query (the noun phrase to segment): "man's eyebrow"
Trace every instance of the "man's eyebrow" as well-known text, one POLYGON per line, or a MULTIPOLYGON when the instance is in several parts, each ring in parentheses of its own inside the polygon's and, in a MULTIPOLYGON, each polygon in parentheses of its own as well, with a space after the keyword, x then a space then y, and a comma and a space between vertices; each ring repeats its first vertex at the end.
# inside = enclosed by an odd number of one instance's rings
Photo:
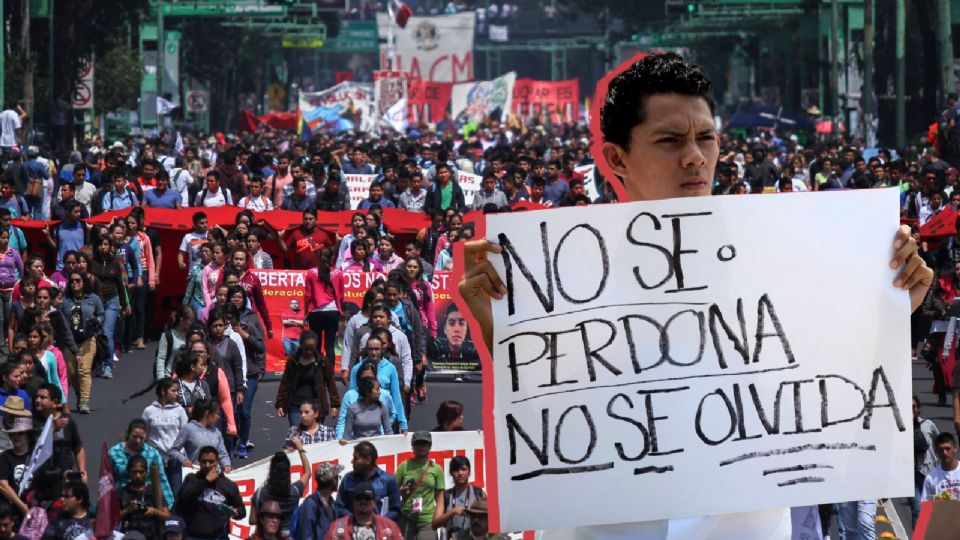
MULTIPOLYGON (((658 135, 684 136, 688 134, 690 130, 680 130, 668 128, 661 128, 653 130, 653 135, 658 135)), ((709 134, 716 134, 716 128, 712 126, 695 131, 698 135, 709 134)))

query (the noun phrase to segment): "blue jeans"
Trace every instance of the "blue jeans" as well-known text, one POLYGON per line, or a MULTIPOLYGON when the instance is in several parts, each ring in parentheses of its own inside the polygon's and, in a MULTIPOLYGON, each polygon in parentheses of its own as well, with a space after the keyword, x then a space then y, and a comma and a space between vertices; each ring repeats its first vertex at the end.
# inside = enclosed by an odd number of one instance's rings
POLYGON ((190 307, 194 310, 195 319, 199 321, 201 313, 204 307, 204 305, 199 302, 193 299, 190 303, 190 307))
POLYGON ((175 495, 179 493, 180 488, 182 485, 182 463, 175 457, 170 457, 165 460, 165 473, 168 479, 172 491, 175 495))
POLYGON ((847 502, 838 504, 838 528, 840 540, 876 540, 876 500, 864 500, 847 502))
POLYGON ((239 410, 238 419, 238 444, 245 444, 249 439, 251 427, 252 408, 259 383, 259 377, 248 377, 246 380, 246 389, 244 393, 244 401, 239 410))
POLYGON ((109 353, 105 362, 105 366, 112 369, 113 365, 113 358, 115 350, 115 332, 120 312, 120 306, 119 297, 114 297, 104 301, 104 323, 102 329, 103 335, 107 338, 108 349, 109 353))
POLYGON ((293 352, 299 347, 299 340, 294 339, 290 338, 282 338, 282 342, 285 354, 288 359, 292 356, 293 352))
POLYGON ((299 425, 300 421, 301 415, 299 408, 298 406, 286 412, 289 424, 291 427, 299 425))

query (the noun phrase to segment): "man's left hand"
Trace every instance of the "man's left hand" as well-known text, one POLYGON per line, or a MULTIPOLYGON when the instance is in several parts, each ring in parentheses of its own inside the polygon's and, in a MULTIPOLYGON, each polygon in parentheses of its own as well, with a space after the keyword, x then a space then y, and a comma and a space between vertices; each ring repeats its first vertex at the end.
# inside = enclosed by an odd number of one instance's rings
POLYGON ((911 312, 917 309, 923 301, 933 280, 933 271, 919 255, 916 241, 912 238, 909 226, 902 224, 895 236, 893 245, 895 254, 893 259, 890 263, 890 267, 894 269, 902 267, 894 282, 894 286, 910 292, 911 306, 911 312))

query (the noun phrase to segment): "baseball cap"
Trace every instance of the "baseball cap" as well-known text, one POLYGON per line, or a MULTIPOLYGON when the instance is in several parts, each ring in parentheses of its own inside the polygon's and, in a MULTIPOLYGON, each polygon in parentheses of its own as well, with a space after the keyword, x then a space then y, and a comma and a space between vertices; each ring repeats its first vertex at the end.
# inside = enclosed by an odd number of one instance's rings
POLYGON ((432 437, 430 431, 418 431, 413 434, 412 439, 412 443, 425 442, 432 443, 432 437))
POLYGON ((344 465, 329 463, 325 463, 318 466, 315 472, 315 478, 318 483, 328 484, 339 478, 340 475, 344 469, 344 465))
POLYGON ((355 499, 360 498, 364 498, 375 499, 376 493, 372 483, 365 481, 359 483, 355 485, 353 497, 355 499))
POLYGON ((186 527, 184 520, 178 516, 172 516, 164 521, 162 533, 184 534, 186 527))

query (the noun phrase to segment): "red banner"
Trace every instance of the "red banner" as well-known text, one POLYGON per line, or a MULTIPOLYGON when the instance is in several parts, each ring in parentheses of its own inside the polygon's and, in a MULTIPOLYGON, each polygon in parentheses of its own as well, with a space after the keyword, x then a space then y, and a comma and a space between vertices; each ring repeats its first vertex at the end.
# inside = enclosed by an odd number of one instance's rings
POLYGON ((576 122, 579 114, 579 81, 575 79, 560 81, 541 81, 526 78, 517 80, 514 85, 512 107, 514 114, 522 118, 537 117, 547 114, 552 122, 576 122))
POLYGON ((282 372, 287 358, 283 344, 283 337, 299 340, 300 333, 292 326, 284 328, 283 319, 306 321, 305 288, 306 270, 253 270, 260 280, 264 297, 274 333, 273 340, 265 336, 267 347, 266 372, 282 372))
POLYGON ((950 236, 955 235, 957 231, 956 224, 957 218, 960 213, 950 205, 946 207, 931 218, 920 228, 921 237, 925 239, 943 236, 950 236))
POLYGON ((451 101, 452 83, 433 82, 422 80, 410 80, 408 90, 409 123, 416 123, 424 122, 435 123, 443 120, 451 101))

